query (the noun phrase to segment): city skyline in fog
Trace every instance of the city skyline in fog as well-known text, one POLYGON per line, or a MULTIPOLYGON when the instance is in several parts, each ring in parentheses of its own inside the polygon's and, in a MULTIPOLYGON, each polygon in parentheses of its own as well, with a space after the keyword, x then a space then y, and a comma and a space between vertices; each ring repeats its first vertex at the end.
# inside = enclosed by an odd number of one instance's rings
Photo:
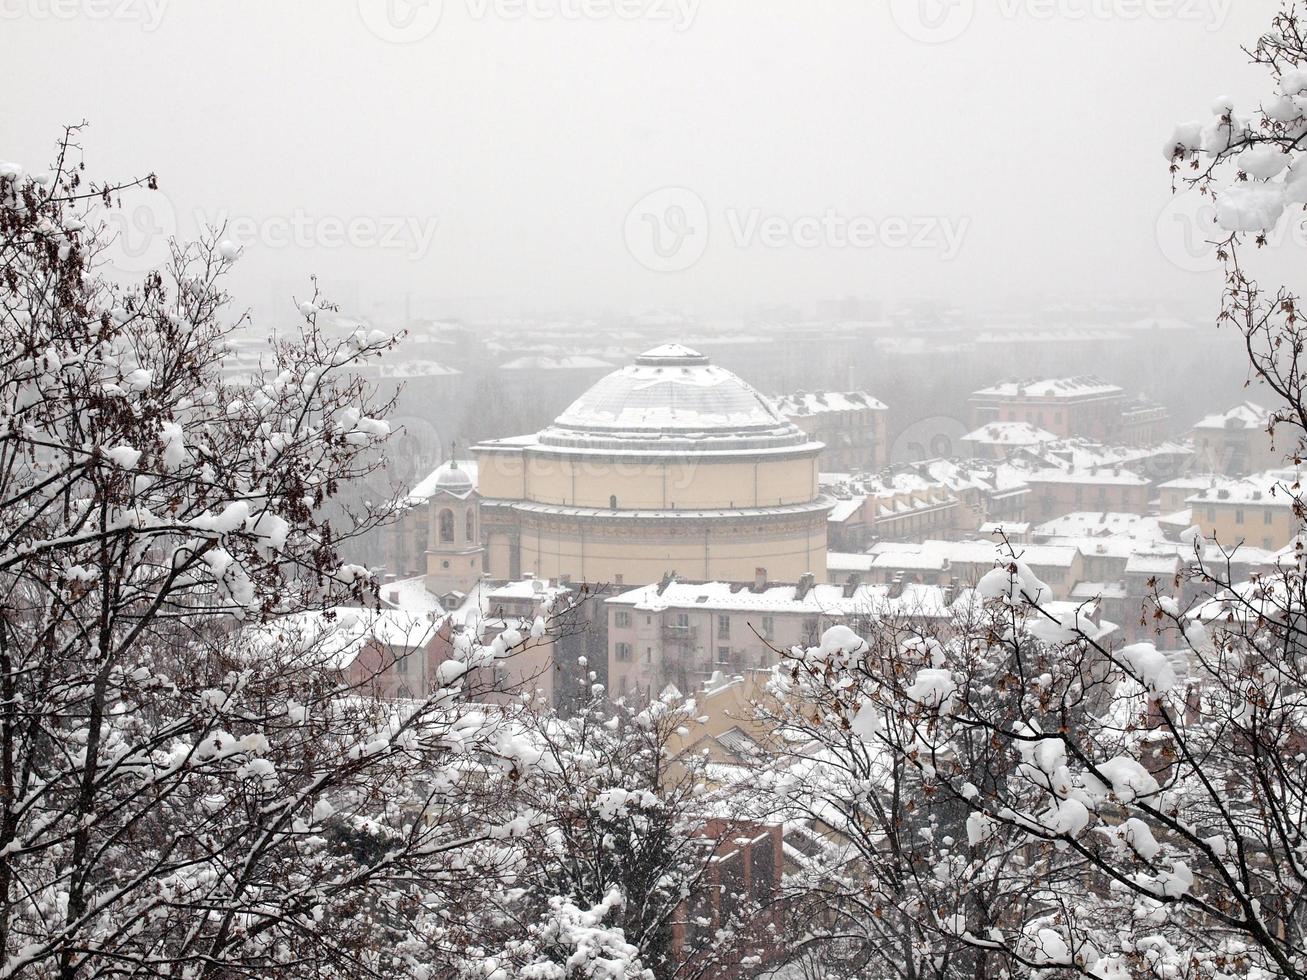
MULTIPOLYGON (((299 4, 226 3, 221 10, 158 0, 118 0, 100 5, 31 4, 0 36, 10 81, 0 154, 37 170, 51 155, 60 123, 89 122, 81 140, 93 179, 120 179, 156 171, 162 192, 131 194, 119 219, 127 275, 160 261, 167 233, 193 238, 203 224, 223 224, 246 251, 230 282, 238 305, 291 313, 289 293, 303 294, 312 273, 350 309, 385 316, 621 315, 654 308, 730 318, 782 306, 811 312, 845 296, 885 309, 916 302, 1014 312, 1032 303, 1122 303, 1190 313, 1211 310, 1221 282, 1214 257, 1202 251, 1201 201, 1172 198, 1161 147, 1175 120, 1208 116, 1208 101, 1192 101, 1219 77, 1239 110, 1252 111, 1265 80, 1237 52, 1260 31, 1265 12, 1219 0, 1030 0, 983 4, 919 0, 820 10, 702 0, 447 0, 422 4, 366 0, 329 9, 299 4), (51 43, 65 60, 105 65, 94 87, 52 68, 51 43)), ((1295 241, 1275 259, 1287 269, 1302 251, 1295 241)))

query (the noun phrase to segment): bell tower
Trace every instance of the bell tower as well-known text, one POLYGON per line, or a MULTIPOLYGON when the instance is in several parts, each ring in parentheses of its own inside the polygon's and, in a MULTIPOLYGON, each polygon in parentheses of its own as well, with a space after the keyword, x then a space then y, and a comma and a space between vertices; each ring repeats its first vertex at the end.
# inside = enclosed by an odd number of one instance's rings
POLYGON ((482 577, 484 549, 481 542, 479 498, 469 471, 460 467, 457 460, 452 459, 438 468, 433 492, 428 500, 428 541, 424 582, 427 591, 442 598, 455 591, 464 595, 472 591, 482 577))

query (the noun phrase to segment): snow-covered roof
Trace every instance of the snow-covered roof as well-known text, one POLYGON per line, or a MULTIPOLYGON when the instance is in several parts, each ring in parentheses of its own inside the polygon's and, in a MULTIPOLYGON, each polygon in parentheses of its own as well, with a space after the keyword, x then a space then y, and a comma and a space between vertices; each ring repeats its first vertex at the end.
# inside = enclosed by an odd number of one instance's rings
POLYGON ((1135 553, 1130 555, 1126 562, 1125 571, 1129 574, 1163 575, 1167 576, 1174 575, 1179 569, 1182 562, 1180 557, 1174 550, 1171 554, 1161 553, 1135 553))
POLYGON ((848 520, 859 512, 866 500, 865 496, 858 496, 847 499, 837 499, 834 505, 828 513, 827 520, 832 523, 841 523, 848 520))
MULTIPOLYGON (((886 541, 877 542, 866 554, 857 554, 829 552, 827 556, 828 575, 853 571, 936 570, 943 571, 957 565, 986 565, 993 562, 1008 560, 1008 550, 1002 542, 993 540, 976 540, 954 541, 929 539, 922 542, 886 541)), ((1079 552, 1075 546, 1054 545, 1020 545, 1015 548, 1022 560, 1033 566, 1070 568, 1079 552)))
POLYGON ((1031 446, 1055 441, 1058 437, 1052 433, 1026 422, 1008 421, 995 421, 987 424, 961 437, 963 441, 984 445, 1011 446, 1031 446))
POLYGON ((1117 467, 1074 470, 1051 467, 1030 470, 1026 476, 1027 482, 1034 484, 1095 484, 1121 486, 1149 486, 1149 480, 1131 471, 1117 467))
POLYGON ((1293 507, 1293 494, 1286 490, 1298 482, 1299 476, 1292 470, 1273 470, 1243 478, 1218 480, 1213 484, 1200 489, 1185 500, 1192 505, 1230 504, 1288 508, 1293 507))
POLYGON ((899 596, 891 597, 888 585, 862 585, 846 598, 844 586, 817 583, 800 598, 794 585, 774 586, 758 591, 727 582, 694 583, 672 582, 660 591, 660 585, 651 585, 629 591, 608 599, 608 603, 652 611, 671 609, 800 614, 835 616, 858 615, 947 617, 951 612, 945 589, 937 586, 907 584, 899 596))
POLYGON ((1074 511, 1044 522, 1033 528, 1036 536, 1071 538, 1121 537, 1126 536, 1141 537, 1150 540, 1162 540, 1163 536, 1158 526, 1157 518, 1126 512, 1096 511, 1074 511))
POLYGON ((665 344, 636 357, 635 362, 605 376, 573 402, 555 421, 535 437, 539 446, 567 450, 708 452, 720 450, 747 451, 784 449, 815 452, 820 448, 761 394, 730 371, 710 363, 708 358, 680 344, 665 344))
POLYGON ((886 410, 886 405, 865 391, 833 392, 800 392, 777 397, 775 403, 778 410, 785 416, 807 416, 830 412, 873 410, 886 410))
POLYGON ((1154 460, 1160 457, 1186 457, 1194 455, 1191 447, 1175 442, 1167 441, 1150 446, 1124 446, 1108 445, 1079 437, 1072 437, 1026 450, 1026 454, 1034 458, 1044 465, 1070 469, 1087 469, 1116 466, 1154 460))
POLYGON ((453 460, 444 462, 410 490, 408 501, 411 505, 429 500, 436 493, 446 493, 463 500, 475 490, 477 481, 477 465, 475 461, 459 460, 453 460))
POLYGON ((1194 424, 1194 429, 1217 430, 1252 428, 1263 429, 1268 425, 1270 414, 1268 410, 1250 401, 1246 401, 1224 412, 1206 416, 1194 424))
POLYGON ((1037 380, 1021 380, 1004 382, 975 391, 972 397, 983 398, 1014 398, 1019 397, 1069 399, 1123 394, 1123 389, 1094 376, 1082 376, 1037 380))
POLYGON ((1029 531, 1031 526, 1029 521, 1014 521, 1000 520, 981 523, 978 532, 984 535, 995 535, 999 534, 1014 535, 1026 535, 1029 531))
POLYGON ((409 360, 396 362, 392 364, 382 363, 378 365, 377 370, 380 377, 389 378, 410 378, 444 376, 454 376, 462 373, 457 369, 435 361, 427 360, 409 360))

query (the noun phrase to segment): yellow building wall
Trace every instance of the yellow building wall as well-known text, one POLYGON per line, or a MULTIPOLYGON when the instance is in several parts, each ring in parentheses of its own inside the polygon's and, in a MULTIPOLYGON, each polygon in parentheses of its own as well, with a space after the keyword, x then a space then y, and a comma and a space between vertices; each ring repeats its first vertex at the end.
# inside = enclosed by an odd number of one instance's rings
POLYGON ((1227 502, 1205 502, 1192 505, 1192 519, 1201 529, 1204 536, 1214 537, 1218 543, 1228 546, 1243 542, 1252 547, 1263 547, 1277 550, 1289 544, 1300 528, 1291 508, 1279 501, 1274 506, 1238 505, 1227 502), (1268 512, 1271 516, 1269 524, 1264 517, 1268 512), (1243 521, 1237 520, 1242 511, 1243 521))
POLYGON ((766 567, 769 580, 794 581, 808 571, 824 575, 826 556, 826 532, 824 514, 820 514, 807 525, 781 531, 762 523, 753 528, 725 527, 702 533, 681 528, 664 531, 623 527, 616 533, 605 533, 595 525, 565 529, 540 527, 524 514, 520 543, 522 573, 532 572, 542 578, 570 577, 579 581, 643 584, 655 581, 673 570, 683 577, 716 580, 752 581, 757 567, 766 567))
POLYGON ((523 498, 525 491, 525 457, 519 452, 477 452, 477 490, 482 498, 519 500, 523 498))
POLYGON ((586 459, 565 458, 527 453, 523 469, 514 472, 487 453, 492 462, 492 481, 480 476, 480 492, 487 497, 507 497, 548 504, 605 509, 612 505, 615 496, 618 509, 719 509, 801 503, 812 500, 817 494, 816 459, 795 458, 750 462, 720 462, 689 459, 658 461, 586 459))

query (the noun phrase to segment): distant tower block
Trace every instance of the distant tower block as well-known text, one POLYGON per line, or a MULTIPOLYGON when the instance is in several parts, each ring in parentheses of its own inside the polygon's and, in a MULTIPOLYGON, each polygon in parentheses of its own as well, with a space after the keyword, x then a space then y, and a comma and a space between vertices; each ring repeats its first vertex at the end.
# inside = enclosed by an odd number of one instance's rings
POLYGON ((437 469, 433 491, 427 503, 429 513, 425 584, 427 591, 442 597, 454 592, 468 594, 482 577, 484 549, 480 537, 480 500, 469 473, 452 459, 437 469))

